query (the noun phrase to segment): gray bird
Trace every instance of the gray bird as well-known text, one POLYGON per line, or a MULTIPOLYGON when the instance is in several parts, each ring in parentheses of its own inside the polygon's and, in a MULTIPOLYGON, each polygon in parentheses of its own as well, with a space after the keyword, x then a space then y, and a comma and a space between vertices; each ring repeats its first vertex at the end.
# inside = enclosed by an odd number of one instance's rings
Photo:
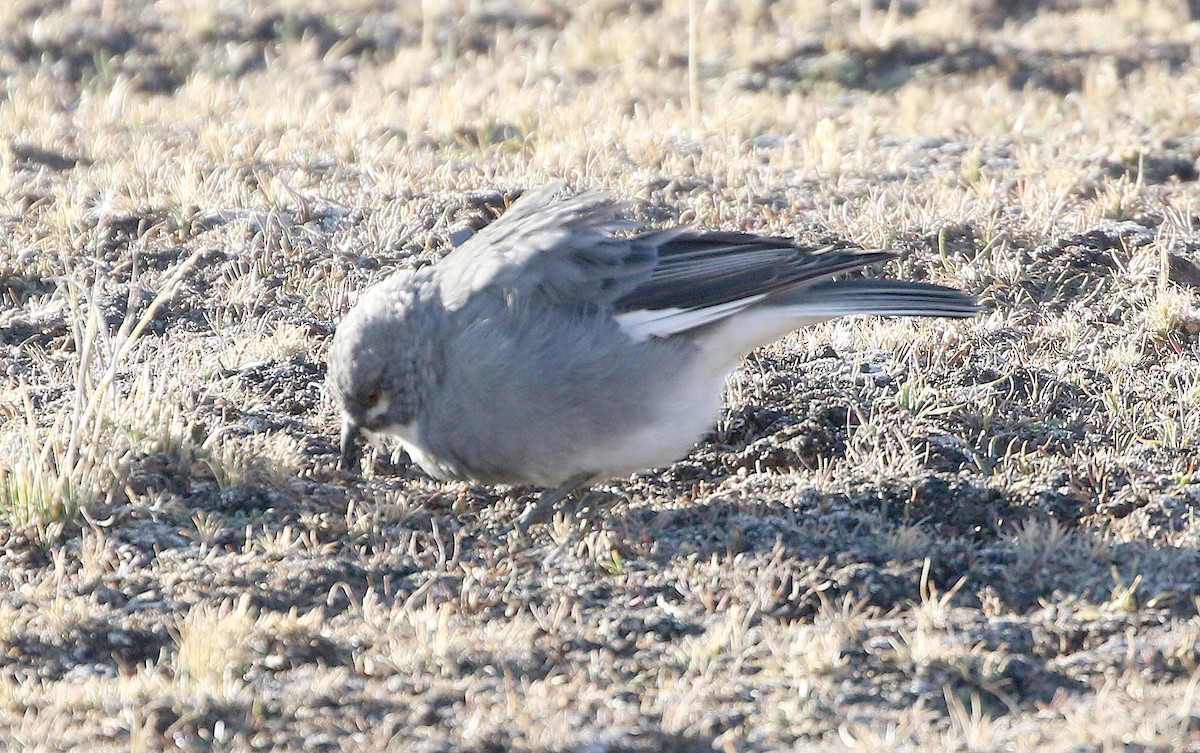
POLYGON ((357 466, 357 440, 362 431, 394 436, 423 471, 438 479, 553 488, 519 518, 522 524, 533 523, 578 486, 670 464, 688 453, 717 420, 726 379, 748 352, 793 330, 841 316, 858 314, 969 317, 979 311, 974 299, 952 288, 910 281, 857 278, 834 280, 834 275, 895 256, 888 251, 802 247, 789 239, 732 232, 696 232, 684 227, 630 234, 637 226, 620 218, 617 206, 598 190, 554 202, 559 184, 525 193, 501 216, 434 265, 397 272, 370 289, 340 323, 329 351, 329 384, 343 415, 341 467, 357 466))

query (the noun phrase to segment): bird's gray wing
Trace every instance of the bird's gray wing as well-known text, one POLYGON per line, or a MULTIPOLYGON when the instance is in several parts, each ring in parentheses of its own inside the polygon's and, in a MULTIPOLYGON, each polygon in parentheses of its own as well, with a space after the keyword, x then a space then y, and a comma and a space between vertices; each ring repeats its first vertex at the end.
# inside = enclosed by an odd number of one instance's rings
MULTIPOLYGON (((552 200, 562 184, 554 184, 524 194, 502 216, 462 244, 439 265, 443 303, 450 309, 462 308, 474 295, 487 291, 499 293, 507 300, 536 297, 555 305, 584 306, 611 311, 623 329, 634 338, 667 337, 718 322, 760 302, 827 282, 834 275, 895 256, 889 251, 802 246, 789 239, 734 232, 697 233, 681 227, 629 236, 614 233, 634 229, 636 224, 621 219, 618 206, 603 192, 590 191, 559 201, 552 200)), ((896 291, 855 290, 856 296, 895 299, 896 291)), ((822 295, 838 298, 838 289, 822 295)))
POLYGON ((554 184, 523 194, 503 215, 463 243, 439 263, 443 301, 451 310, 463 307, 472 296, 484 291, 494 291, 506 296, 540 296, 555 304, 609 307, 619 298, 630 293, 649 277, 656 261, 654 246, 635 239, 613 235, 618 231, 634 229, 634 223, 620 219, 618 206, 602 191, 588 191, 560 201, 552 201, 562 184, 554 184))
POLYGON ((889 251, 802 246, 787 238, 761 236, 735 232, 697 233, 676 229, 639 235, 639 240, 655 248, 657 262, 649 276, 634 289, 615 302, 616 317, 624 329, 637 339, 647 336, 665 336, 697 328, 729 317, 748 307, 782 292, 824 282, 834 275, 893 257, 889 251))

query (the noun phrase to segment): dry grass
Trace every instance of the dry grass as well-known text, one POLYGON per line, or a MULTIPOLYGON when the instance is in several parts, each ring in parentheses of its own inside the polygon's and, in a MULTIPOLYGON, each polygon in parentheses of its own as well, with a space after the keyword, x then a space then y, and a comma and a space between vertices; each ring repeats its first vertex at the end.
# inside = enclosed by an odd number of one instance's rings
POLYGON ((1200 325, 1200 78, 1194 66, 1200 28, 1174 0, 1000 3, 648 2, 418 2, 257 3, 15 0, 0 9, 0 548, 0 738, 10 750, 292 749, 321 751, 1196 750, 1200 736, 1200 325), (988 311, 971 322, 850 320, 794 334, 752 356, 730 383, 729 407, 709 441, 677 466, 614 482, 587 499, 588 517, 565 516, 525 537, 495 534, 521 503, 520 494, 436 483, 382 453, 363 479, 334 472, 336 417, 323 391, 323 350, 336 323, 365 287, 395 267, 431 261, 525 188, 563 177, 576 187, 606 186, 648 224, 683 222, 897 249, 889 274, 953 284, 981 296, 988 311))

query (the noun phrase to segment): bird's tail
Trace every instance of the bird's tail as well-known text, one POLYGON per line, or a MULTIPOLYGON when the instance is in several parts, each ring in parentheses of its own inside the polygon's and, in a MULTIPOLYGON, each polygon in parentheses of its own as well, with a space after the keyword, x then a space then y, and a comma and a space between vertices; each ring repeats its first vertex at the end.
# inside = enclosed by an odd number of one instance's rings
POLYGON ((933 284, 887 279, 851 278, 801 286, 775 294, 725 319, 705 332, 700 341, 712 362, 733 368, 744 355, 754 348, 776 340, 791 331, 843 316, 858 315, 919 316, 966 318, 977 314, 980 308, 974 298, 958 290, 933 284))
POLYGON ((902 280, 869 278, 852 278, 822 282, 818 284, 799 287, 776 294, 760 304, 761 308, 785 309, 790 316, 801 318, 832 318, 851 315, 934 316, 960 318, 972 317, 981 310, 974 298, 958 290, 934 284, 902 280))

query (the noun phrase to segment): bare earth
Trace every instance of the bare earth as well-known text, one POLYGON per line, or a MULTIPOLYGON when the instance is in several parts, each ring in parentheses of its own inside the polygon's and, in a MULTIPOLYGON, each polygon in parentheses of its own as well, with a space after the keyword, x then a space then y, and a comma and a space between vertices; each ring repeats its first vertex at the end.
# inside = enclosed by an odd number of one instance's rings
POLYGON ((246 3, 229 0, 9 0, 0 6, 0 750, 14 751, 738 751, 815 750, 1200 751, 1200 68, 1200 31, 1182 0, 897 2, 353 0, 246 3), (971 322, 848 319, 801 332, 754 354, 731 380, 727 410, 705 443, 677 465, 606 484, 528 535, 499 533, 530 499, 528 491, 437 484, 383 449, 359 475, 334 470, 337 417, 324 389, 324 351, 337 322, 365 287, 398 267, 430 262, 528 188, 556 179, 611 190, 649 227, 682 222, 896 250, 902 258, 878 273, 955 285, 980 296, 987 311, 971 322))

